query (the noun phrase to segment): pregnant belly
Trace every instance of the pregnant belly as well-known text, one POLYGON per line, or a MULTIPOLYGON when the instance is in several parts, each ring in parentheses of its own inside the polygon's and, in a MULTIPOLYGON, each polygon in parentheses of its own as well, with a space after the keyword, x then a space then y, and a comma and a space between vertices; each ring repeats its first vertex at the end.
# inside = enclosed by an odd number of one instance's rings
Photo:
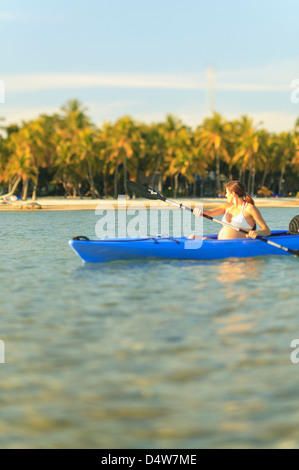
POLYGON ((247 236, 241 232, 239 232, 229 227, 223 227, 218 234, 218 239, 231 239, 244 238, 247 236))

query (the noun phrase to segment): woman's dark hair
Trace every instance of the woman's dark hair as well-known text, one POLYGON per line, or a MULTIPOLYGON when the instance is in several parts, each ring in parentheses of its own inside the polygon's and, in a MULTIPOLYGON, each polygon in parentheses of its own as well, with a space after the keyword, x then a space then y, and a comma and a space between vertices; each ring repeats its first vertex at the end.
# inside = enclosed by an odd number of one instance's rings
POLYGON ((244 184, 239 181, 230 181, 224 186, 227 188, 232 192, 235 192, 237 196, 242 197, 244 201, 253 205, 254 205, 254 201, 253 200, 246 192, 246 188, 244 184))

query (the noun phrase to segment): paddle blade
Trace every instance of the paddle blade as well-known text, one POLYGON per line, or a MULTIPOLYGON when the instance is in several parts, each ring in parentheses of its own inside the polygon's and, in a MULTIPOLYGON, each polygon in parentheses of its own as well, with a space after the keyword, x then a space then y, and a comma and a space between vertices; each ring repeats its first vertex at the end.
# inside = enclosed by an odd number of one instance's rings
POLYGON ((165 201, 166 197, 165 199, 159 192, 152 189, 147 186, 143 185, 140 184, 130 180, 127 180, 127 186, 131 192, 137 195, 137 196, 149 199, 156 200, 160 200, 165 201))
POLYGON ((299 215, 297 215, 290 221, 289 228, 289 232, 292 234, 299 234, 299 215))

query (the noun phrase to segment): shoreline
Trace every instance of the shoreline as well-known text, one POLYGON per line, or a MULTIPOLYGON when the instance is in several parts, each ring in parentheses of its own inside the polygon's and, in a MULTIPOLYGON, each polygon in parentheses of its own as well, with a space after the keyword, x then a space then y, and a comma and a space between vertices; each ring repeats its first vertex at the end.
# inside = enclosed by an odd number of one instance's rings
MULTIPOLYGON (((34 201, 30 199, 26 201, 16 201, 2 202, 0 199, 0 212, 15 211, 15 212, 24 211, 58 211, 81 210, 93 210, 140 209, 179 209, 174 206, 159 200, 137 199, 125 199, 122 195, 117 199, 97 199, 93 200, 89 198, 66 198, 62 197, 41 197, 34 201)), ((274 207, 278 208, 289 207, 299 207, 299 198, 255 198, 254 200, 257 207, 262 208, 269 208, 274 207)), ((209 198, 182 198, 178 199, 171 199, 172 201, 183 204, 188 207, 194 207, 201 204, 206 208, 213 208, 225 203, 227 199, 209 198)))

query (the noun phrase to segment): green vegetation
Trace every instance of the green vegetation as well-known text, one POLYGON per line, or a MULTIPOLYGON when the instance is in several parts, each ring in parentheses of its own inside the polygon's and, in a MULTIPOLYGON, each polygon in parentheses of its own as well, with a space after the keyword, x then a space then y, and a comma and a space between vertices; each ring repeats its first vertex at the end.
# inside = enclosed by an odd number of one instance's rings
POLYGON ((299 119, 292 131, 278 134, 254 128, 252 119, 246 116, 231 122, 216 113, 193 130, 174 116, 168 115, 164 122, 149 125, 133 121, 129 116, 122 117, 114 123, 106 123, 100 128, 92 124, 83 106, 75 99, 63 106, 60 113, 52 115, 42 115, 30 122, 23 122, 21 126, 13 125, 1 128, 5 130, 5 137, 0 137, 0 185, 2 197, 18 193, 25 201, 29 193, 35 201, 37 195, 52 195, 104 197, 114 197, 127 192, 126 182, 127 178, 156 187, 168 196, 213 196, 222 192, 223 180, 238 179, 246 184, 248 193, 269 196, 275 193, 286 195, 292 194, 296 195, 299 189, 299 119))

